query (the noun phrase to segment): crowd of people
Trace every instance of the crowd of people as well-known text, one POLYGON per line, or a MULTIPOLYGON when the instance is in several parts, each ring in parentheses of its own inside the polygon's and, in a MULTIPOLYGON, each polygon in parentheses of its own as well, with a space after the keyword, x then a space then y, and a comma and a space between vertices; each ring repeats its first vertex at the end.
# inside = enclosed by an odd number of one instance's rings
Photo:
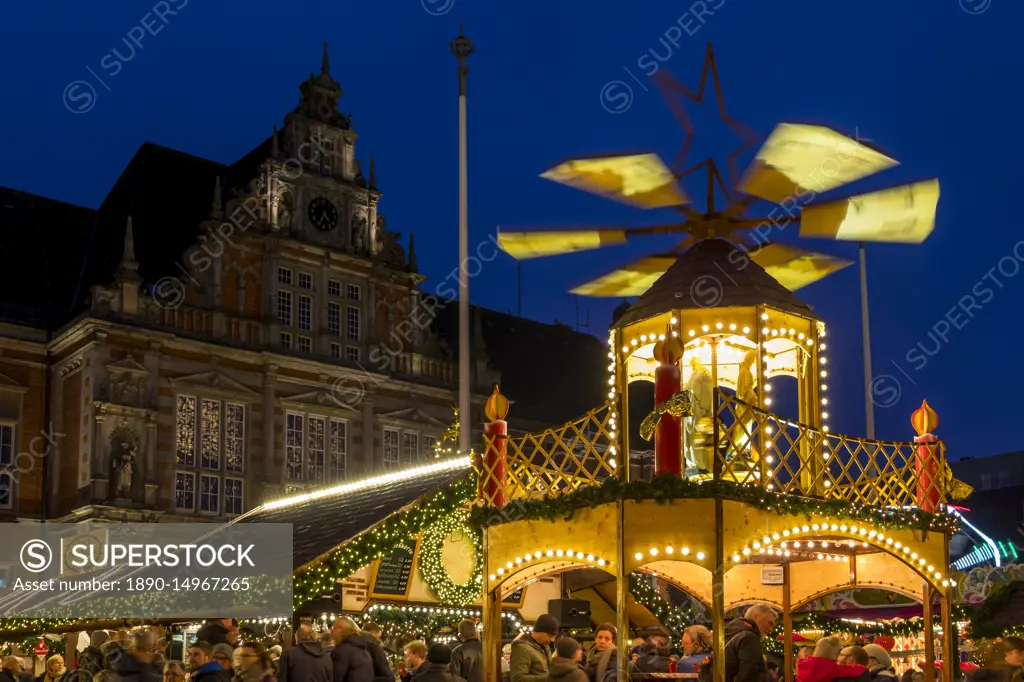
MULTIPOLYGON (((404 663, 392 669, 379 626, 369 621, 360 628, 352 618, 335 618, 329 632, 319 633, 308 625, 301 625, 294 634, 294 646, 286 648, 241 640, 237 620, 219 619, 205 623, 183 656, 185 661, 169 660, 163 643, 152 630, 137 630, 131 638, 113 640, 105 630, 91 633, 88 646, 77 655, 77 664, 70 670, 60 654, 48 658, 43 673, 34 677, 24 670, 23 660, 13 655, 3 658, 0 682, 292 682, 446 682, 484 682, 484 655, 476 622, 466 619, 457 626, 458 646, 415 640, 404 645, 404 663)), ((523 634, 502 649, 503 682, 619 682, 618 631, 606 622, 593 629, 593 646, 587 653, 577 639, 564 634, 555 615, 541 614, 529 634, 523 634)), ((878 644, 844 646, 839 636, 828 636, 796 652, 795 682, 898 682, 890 652, 878 644)), ((683 630, 680 649, 673 648, 667 633, 659 631, 630 643, 629 676, 643 678, 685 672, 704 682, 712 680, 712 635, 706 627, 694 625, 683 630)), ((763 654, 762 639, 772 631, 779 616, 770 605, 755 604, 725 626, 725 682, 777 682, 784 675, 763 654)), ((971 673, 970 682, 1024 682, 1024 640, 1012 636, 994 643, 987 665, 971 673)), ((906 671, 899 682, 924 682, 922 671, 906 671)))

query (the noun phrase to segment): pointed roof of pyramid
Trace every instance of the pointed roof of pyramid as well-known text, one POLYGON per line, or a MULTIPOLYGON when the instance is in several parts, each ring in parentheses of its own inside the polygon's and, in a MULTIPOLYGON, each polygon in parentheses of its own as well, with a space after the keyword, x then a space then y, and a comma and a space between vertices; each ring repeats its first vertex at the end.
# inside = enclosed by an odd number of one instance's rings
POLYGON ((678 309, 716 308, 763 305, 813 319, 819 319, 811 309, 752 260, 744 248, 723 239, 706 239, 698 242, 678 257, 674 264, 614 323, 612 328, 621 328, 630 324, 678 309))

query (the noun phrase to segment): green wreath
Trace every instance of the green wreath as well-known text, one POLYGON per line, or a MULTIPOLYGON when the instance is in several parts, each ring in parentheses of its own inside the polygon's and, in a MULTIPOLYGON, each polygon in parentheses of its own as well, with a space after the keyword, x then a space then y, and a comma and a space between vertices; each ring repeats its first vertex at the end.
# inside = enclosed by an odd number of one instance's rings
POLYGON ((432 524, 423 531, 420 553, 420 569, 427 584, 438 596, 442 605, 463 606, 473 603, 480 597, 482 581, 482 535, 479 530, 470 526, 468 512, 458 511, 447 516, 432 524), (475 549, 475 562, 471 579, 467 583, 457 584, 453 582, 444 567, 443 560, 443 549, 445 541, 454 533, 462 533, 470 539, 475 549))

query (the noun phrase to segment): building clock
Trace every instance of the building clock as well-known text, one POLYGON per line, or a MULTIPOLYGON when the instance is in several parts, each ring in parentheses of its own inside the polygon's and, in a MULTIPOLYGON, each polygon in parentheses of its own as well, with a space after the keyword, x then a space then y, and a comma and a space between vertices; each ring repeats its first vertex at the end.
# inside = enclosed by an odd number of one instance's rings
POLYGON ((323 232, 327 232, 332 230, 337 226, 339 217, 338 211, 331 201, 323 197, 319 197, 311 200, 308 205, 307 210, 308 217, 312 224, 319 230, 323 232))

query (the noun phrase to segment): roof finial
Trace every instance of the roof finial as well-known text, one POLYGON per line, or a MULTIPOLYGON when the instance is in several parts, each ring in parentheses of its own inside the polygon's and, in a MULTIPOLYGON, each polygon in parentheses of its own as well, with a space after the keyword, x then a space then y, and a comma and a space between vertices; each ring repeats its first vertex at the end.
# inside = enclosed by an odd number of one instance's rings
POLYGON ((369 181, 368 185, 369 189, 377 189, 376 182, 375 157, 371 156, 370 162, 369 173, 369 181))
POLYGON ((409 271, 414 273, 418 272, 418 266, 416 257, 414 233, 410 230, 408 261, 408 265, 409 271))
POLYGON ((464 27, 463 20, 460 19, 460 32, 459 37, 465 37, 464 32, 464 27))
POLYGON ((324 43, 322 61, 322 74, 329 75, 330 71, 329 57, 328 52, 328 44, 326 40, 324 43))
POLYGON ((221 179, 218 173, 215 179, 215 184, 211 215, 214 218, 222 218, 223 216, 221 179))
POLYGON ((138 263, 135 258, 134 241, 132 217, 129 215, 127 219, 122 258, 118 268, 118 279, 121 281, 133 280, 137 278, 138 263))

